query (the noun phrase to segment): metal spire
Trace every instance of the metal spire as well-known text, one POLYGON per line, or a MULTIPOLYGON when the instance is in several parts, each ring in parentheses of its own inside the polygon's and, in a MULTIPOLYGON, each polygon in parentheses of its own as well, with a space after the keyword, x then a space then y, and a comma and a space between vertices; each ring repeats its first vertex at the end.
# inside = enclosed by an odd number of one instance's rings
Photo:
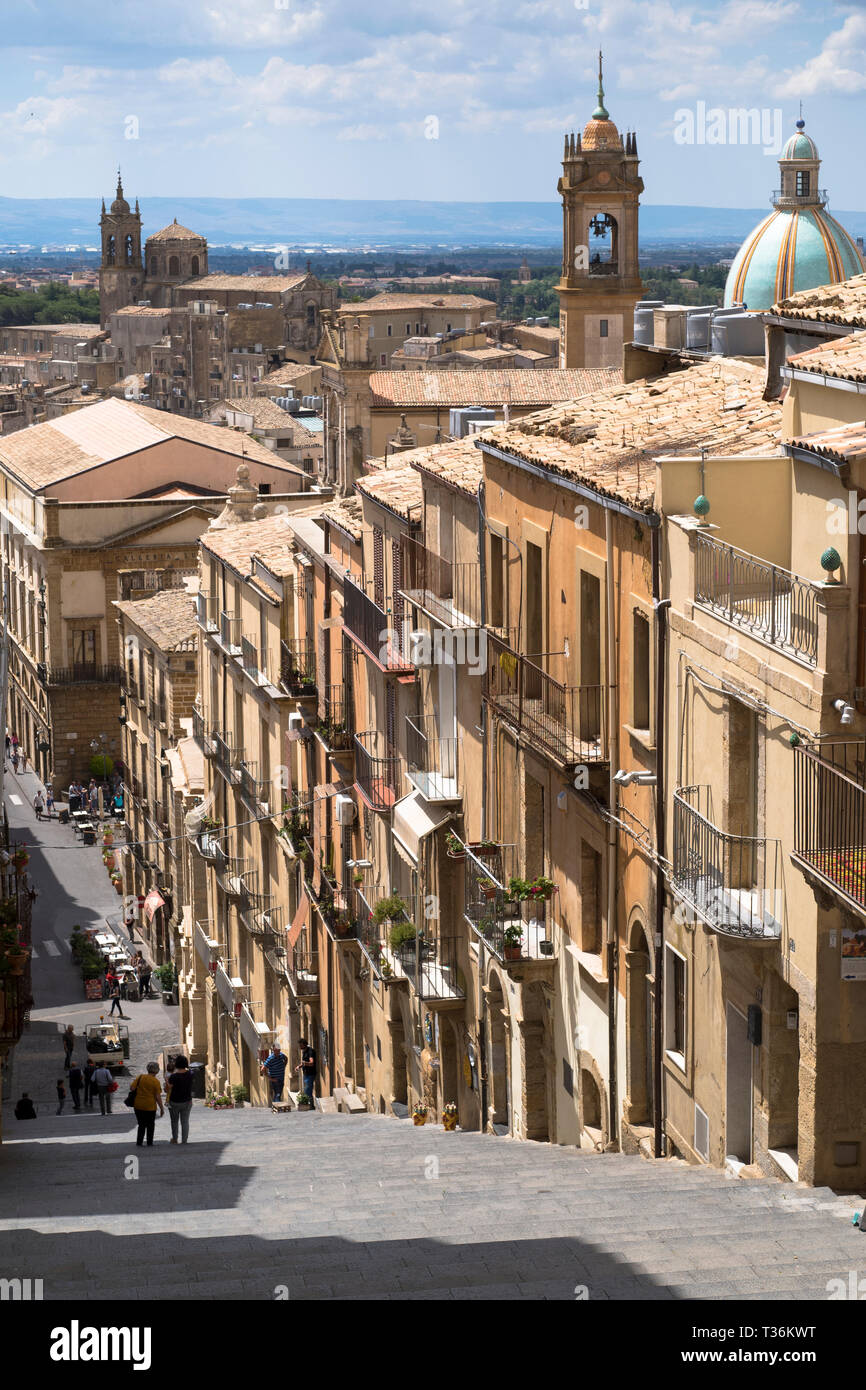
POLYGON ((598 102, 596 110, 592 113, 592 119, 597 120, 609 120, 609 114, 604 105, 603 74, 603 69, 602 65, 603 59, 602 51, 599 49, 598 98, 598 102))

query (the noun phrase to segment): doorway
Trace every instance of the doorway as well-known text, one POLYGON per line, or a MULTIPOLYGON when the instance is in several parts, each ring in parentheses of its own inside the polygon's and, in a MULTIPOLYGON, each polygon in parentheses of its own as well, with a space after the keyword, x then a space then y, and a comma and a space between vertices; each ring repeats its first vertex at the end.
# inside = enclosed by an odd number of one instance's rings
POLYGON ((749 1040, 746 1016, 729 1002, 726 1013, 726 1118, 725 1155, 748 1165, 752 1157, 752 1045, 749 1040))

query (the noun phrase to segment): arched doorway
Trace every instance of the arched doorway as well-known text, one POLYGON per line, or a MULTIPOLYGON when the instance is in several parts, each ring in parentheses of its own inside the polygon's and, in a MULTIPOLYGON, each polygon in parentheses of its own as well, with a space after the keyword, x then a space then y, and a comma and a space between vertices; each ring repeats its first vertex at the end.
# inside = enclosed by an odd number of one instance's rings
POLYGON ((606 1141, 604 1118, 604 1097, 597 1078, 589 1067, 585 1066, 580 1069, 581 1124, 583 1138, 590 1141, 596 1148, 602 1149, 606 1141))
POLYGON ((626 1005, 627 1073, 626 1121, 631 1124, 649 1126, 653 1124, 653 1109, 652 1056, 654 983, 647 936, 641 919, 637 917, 632 923, 626 957, 626 1005))
POLYGON ((445 1104, 458 1101, 458 1087, 459 1081, 457 1040, 453 1021, 448 1017, 440 1016, 439 1028, 440 1038, 440 1088, 440 1111, 445 1104))

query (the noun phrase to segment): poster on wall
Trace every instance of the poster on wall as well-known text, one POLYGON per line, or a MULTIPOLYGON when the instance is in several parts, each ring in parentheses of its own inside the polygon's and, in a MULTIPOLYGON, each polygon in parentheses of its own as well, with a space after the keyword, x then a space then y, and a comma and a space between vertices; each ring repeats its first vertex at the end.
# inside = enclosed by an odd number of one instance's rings
POLYGON ((842 968, 841 975, 843 980, 866 980, 866 924, 856 927, 843 927, 842 932, 841 964, 842 968))

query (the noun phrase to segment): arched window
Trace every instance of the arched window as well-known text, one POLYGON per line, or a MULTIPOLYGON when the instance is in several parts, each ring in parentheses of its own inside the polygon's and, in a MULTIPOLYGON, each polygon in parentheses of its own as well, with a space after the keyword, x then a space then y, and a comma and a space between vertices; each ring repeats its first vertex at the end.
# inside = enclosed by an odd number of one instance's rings
POLYGON ((128 234, 125 239, 124 246, 124 252, 125 264, 130 265, 133 261, 133 238, 131 234, 128 234))
POLYGON ((150 260, 150 271, 151 275, 156 276, 158 272, 158 261, 156 256, 152 256, 150 260))
POLYGON ((306 318, 307 324, 311 326, 315 324, 316 308, 315 304, 308 304, 306 307, 306 318))
POLYGON ((169 259, 169 263, 168 272, 169 276, 178 276, 180 272, 179 267, 179 260, 177 256, 171 256, 169 259))
POLYGON ((106 263, 109 265, 114 265, 116 257, 116 245, 115 238, 113 235, 108 238, 106 245, 106 263))
POLYGON ((200 272, 199 256, 192 256, 191 271, 192 276, 198 276, 200 272))

